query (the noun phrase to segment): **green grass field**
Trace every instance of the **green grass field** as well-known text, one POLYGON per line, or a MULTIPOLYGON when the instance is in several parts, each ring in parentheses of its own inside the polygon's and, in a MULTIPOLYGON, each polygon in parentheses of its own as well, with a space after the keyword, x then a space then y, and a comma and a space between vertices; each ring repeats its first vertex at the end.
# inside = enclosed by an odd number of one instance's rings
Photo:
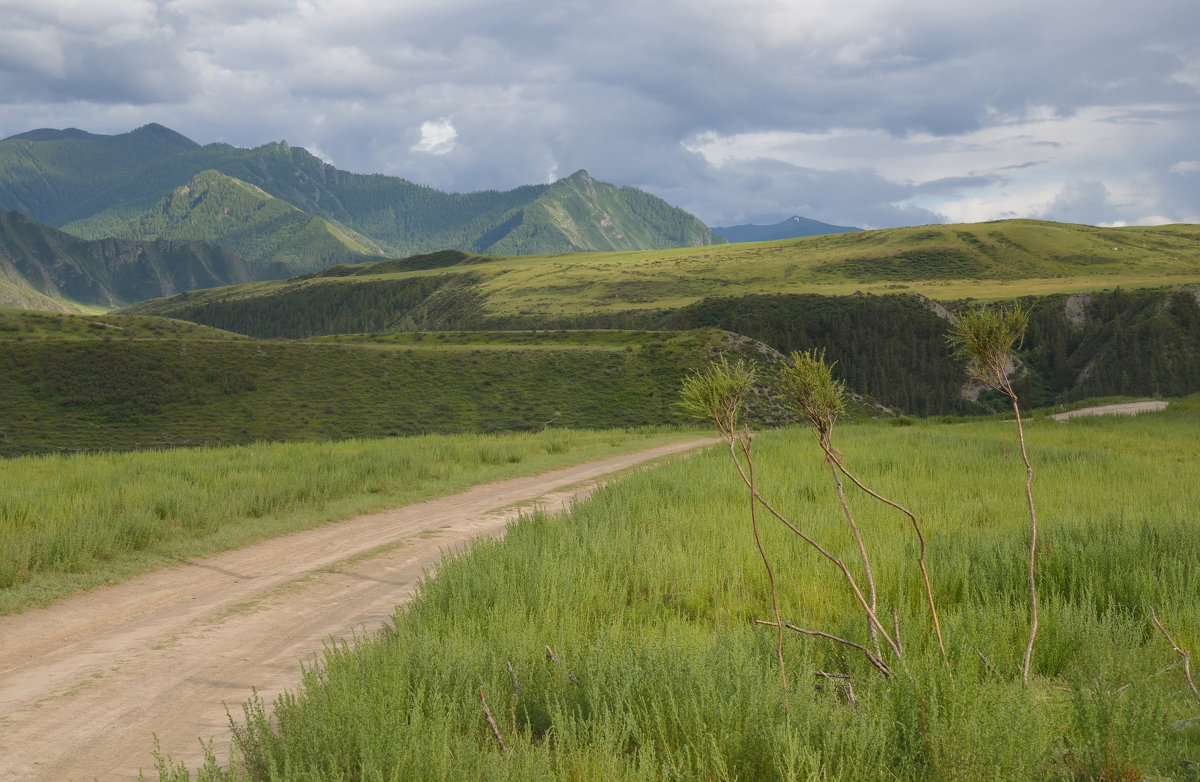
POLYGON ((590 431, 551 429, 537 433, 349 440, 334 443, 256 444, 240 447, 181 449, 153 452, 39 456, 0 460, 0 616, 174 560, 232 549, 272 536, 460 490, 472 485, 542 471, 641 448, 686 436, 677 432, 616 430, 590 431))
MULTIPOLYGON (((521 520, 501 542, 484 541, 445 565, 379 636, 333 646, 296 690, 237 719, 235 772, 210 765, 201 778, 340 780, 466 779, 673 780, 1074 780, 1195 779, 1200 767, 1200 705, 1188 690, 1180 662, 1147 617, 1152 605, 1184 649, 1200 650, 1200 488, 1200 399, 1190 396, 1166 412, 1129 418, 1034 421, 1027 429, 1042 528, 1038 575, 1042 616, 1029 687, 1018 674, 1028 632, 1027 535, 1023 470, 1011 420, 842 424, 834 440, 862 480, 913 509, 925 524, 930 571, 950 657, 946 668, 937 653, 914 560, 916 544, 904 518, 858 493, 849 495, 873 557, 882 608, 896 608, 905 659, 886 680, 854 650, 823 639, 788 635, 783 648, 791 687, 782 689, 773 629, 753 624, 772 615, 767 580, 750 531, 746 493, 722 449, 635 475, 593 496, 567 519, 543 514, 521 520), (482 692, 508 749, 500 750, 479 703, 482 692)), ((754 442, 759 487, 783 512, 849 562, 857 556, 819 452, 806 430, 765 432, 754 442)), ((786 620, 866 644, 865 624, 838 575, 778 524, 761 518, 786 620)), ((181 781, 183 771, 162 759, 160 778, 181 781)))

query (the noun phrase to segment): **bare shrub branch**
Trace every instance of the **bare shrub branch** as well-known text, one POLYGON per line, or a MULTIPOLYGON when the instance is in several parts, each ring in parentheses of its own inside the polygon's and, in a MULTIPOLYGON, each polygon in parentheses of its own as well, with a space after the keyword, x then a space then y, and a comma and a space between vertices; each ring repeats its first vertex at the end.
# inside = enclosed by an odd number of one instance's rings
POLYGON ((731 457, 750 493, 749 501, 753 536, 768 578, 772 606, 777 625, 776 654, 780 668, 782 687, 787 690, 787 679, 783 651, 783 632, 778 605, 777 590, 774 573, 760 535, 756 510, 757 489, 755 485, 751 435, 740 419, 745 397, 754 383, 754 371, 740 360, 731 365, 723 356, 719 361, 685 379, 681 395, 681 407, 691 416, 711 421, 726 440, 731 457))
POLYGON ((481 703, 486 720, 495 739, 499 747, 502 752, 507 751, 507 747, 504 741, 497 724, 487 705, 482 688, 478 687, 478 698, 481 703))
POLYGON ((1193 679, 1190 666, 1190 653, 1179 646, 1167 631, 1159 620, 1154 609, 1151 605, 1149 609, 1154 623, 1175 652, 1180 655, 1183 661, 1183 667, 1186 680, 1192 693, 1198 702, 1200 700, 1200 693, 1193 679))
MULTIPOLYGON (((790 630, 803 635, 823 638, 855 649, 863 653, 870 663, 880 671, 885 677, 889 677, 891 673, 890 669, 883 660, 868 648, 858 643, 818 630, 812 630, 799 627, 789 622, 784 622, 783 626, 790 630)), ((754 620, 759 624, 770 626, 774 626, 774 623, 763 620, 754 620)))
MULTIPOLYGON (((919 523, 915 515, 905 507, 877 493, 865 485, 846 468, 843 459, 834 461, 842 473, 861 490, 881 502, 894 508, 908 517, 919 542, 919 550, 918 563, 922 576, 928 603, 940 652, 944 662, 948 662, 941 631, 939 618, 937 613, 925 560, 926 552, 926 542, 919 523)), ((827 454, 832 460, 834 456, 822 442, 822 447, 826 449, 827 454)), ((899 641, 897 627, 897 641, 899 641)))
MULTIPOLYGON (((877 593, 870 561, 861 533, 847 501, 837 465, 841 460, 833 451, 831 443, 832 432, 837 419, 845 410, 845 385, 833 377, 833 365, 825 361, 824 351, 811 350, 802 352, 794 351, 778 373, 784 403, 809 421, 814 433, 823 449, 834 481, 838 498, 859 551, 869 596, 870 613, 878 613, 877 593)), ((876 627, 868 619, 868 630, 877 655, 881 655, 876 627)), ((892 644, 899 657, 899 644, 892 644)))

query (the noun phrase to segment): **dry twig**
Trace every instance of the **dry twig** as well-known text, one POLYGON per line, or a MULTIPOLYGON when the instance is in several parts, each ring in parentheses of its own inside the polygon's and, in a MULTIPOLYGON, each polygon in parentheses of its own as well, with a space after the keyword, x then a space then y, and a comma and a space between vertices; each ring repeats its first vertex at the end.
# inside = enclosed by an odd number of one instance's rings
POLYGON ((831 673, 817 670, 813 672, 814 676, 824 678, 830 681, 834 688, 835 695, 840 692, 843 693, 848 704, 857 709, 858 703, 850 679, 850 675, 841 673, 831 673))
POLYGON ((512 662, 506 662, 507 669, 510 675, 516 697, 520 698, 521 692, 515 671, 511 663, 512 662))
MULTIPOLYGON (((562 665, 549 645, 545 647, 548 660, 561 667, 562 665)), ((564 668, 564 669, 569 680, 576 685, 580 685, 580 680, 572 673, 564 668)))
POLYGON ((477 693, 482 706, 486 720, 497 743, 502 752, 508 750, 499 730, 498 726, 486 703, 482 688, 480 686, 477 693))
POLYGON ((997 677, 999 681, 1004 682, 1005 678, 997 668, 993 665, 979 648, 975 646, 977 654, 991 672, 997 677))
MULTIPOLYGON (((783 626, 799 634, 827 639, 856 649, 863 653, 870 663, 875 667, 886 677, 890 676, 890 669, 883 660, 866 647, 855 642, 821 631, 801 628, 786 621, 783 626)), ((767 626, 775 626, 774 622, 758 619, 755 623, 767 626)))
POLYGON ((1183 665, 1185 677, 1191 691, 1195 698, 1200 702, 1200 693, 1193 679, 1190 666, 1190 653, 1180 648, 1173 638, 1166 630, 1159 620, 1154 609, 1151 605, 1149 608, 1153 622, 1157 627, 1176 653, 1180 655, 1183 660, 1183 665))

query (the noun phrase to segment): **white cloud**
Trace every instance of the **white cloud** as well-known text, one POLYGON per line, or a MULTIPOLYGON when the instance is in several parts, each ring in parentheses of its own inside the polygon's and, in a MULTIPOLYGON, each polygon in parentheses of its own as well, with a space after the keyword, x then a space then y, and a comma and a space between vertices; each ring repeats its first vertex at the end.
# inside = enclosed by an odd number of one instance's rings
POLYGON ((412 147, 413 151, 437 155, 444 155, 455 149, 458 133, 449 119, 443 118, 435 122, 431 121, 423 122, 421 128, 421 139, 412 147))
POLYGON ((328 165, 334 165, 335 163, 332 157, 322 149, 316 143, 310 143, 304 146, 307 151, 328 165))
POLYGON ((597 178, 646 188, 714 223, 775 222, 797 213, 833 222, 882 226, 917 220, 972 220, 1043 214, 1055 203, 1084 222, 1183 219, 1200 214, 1194 141, 1200 134, 1200 20, 1193 0, 1149 0, 1142 6, 1085 0, 944 3, 940 0, 614 0, 548 4, 531 0, 406 0, 0 0, 0 136, 39 127, 74 127, 111 133, 158 121, 204 143, 220 139, 247 147, 278 139, 307 140, 312 150, 352 171, 389 173, 444 189, 510 188, 587 167, 597 178), (1087 197, 1086 182, 1103 183, 1106 198, 1087 197))

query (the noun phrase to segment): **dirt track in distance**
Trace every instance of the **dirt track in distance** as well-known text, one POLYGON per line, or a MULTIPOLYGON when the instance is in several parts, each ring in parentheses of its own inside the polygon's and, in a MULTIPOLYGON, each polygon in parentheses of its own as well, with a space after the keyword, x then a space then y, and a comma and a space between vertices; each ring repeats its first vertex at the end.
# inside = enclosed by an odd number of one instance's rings
POLYGON ((229 740, 226 707, 237 717, 255 687, 267 703, 298 682, 301 662, 311 662, 328 640, 373 631, 413 594, 420 576, 446 551, 480 535, 500 535, 519 509, 558 509, 587 494, 606 478, 640 463, 689 450, 713 441, 696 439, 530 477, 477 487, 455 495, 361 517, 165 569, 0 620, 0 781, 136 780, 141 768, 153 780, 153 733, 157 733, 164 753, 194 770, 203 756, 199 739, 213 737, 218 759, 226 760, 229 740))
POLYGON ((1168 402, 1158 400, 1152 401, 1121 403, 1090 407, 1054 414, 1049 417, 1057 421, 1066 421, 1074 417, 1105 415, 1136 415, 1140 413, 1164 410, 1168 407, 1168 402))

